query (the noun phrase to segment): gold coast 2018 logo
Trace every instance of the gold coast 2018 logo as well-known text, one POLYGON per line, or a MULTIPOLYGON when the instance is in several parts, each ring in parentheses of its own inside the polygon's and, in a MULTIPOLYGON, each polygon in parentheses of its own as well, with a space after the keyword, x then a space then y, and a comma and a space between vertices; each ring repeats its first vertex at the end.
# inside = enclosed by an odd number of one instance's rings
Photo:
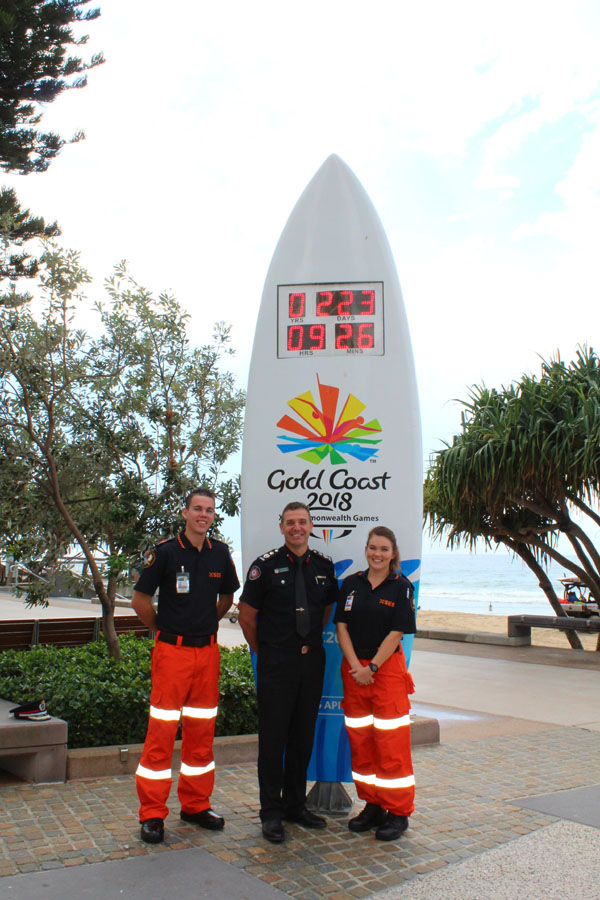
POLYGON ((331 463, 335 465, 346 462, 347 456, 364 462, 377 456, 380 439, 374 436, 381 434, 381 426, 376 418, 366 422, 361 414, 367 407, 353 395, 349 393, 338 414, 339 388, 321 383, 317 375, 320 405, 315 402, 312 392, 308 391, 288 401, 288 405, 300 420, 285 414, 276 425, 288 433, 278 435, 278 449, 283 453, 294 453, 300 458, 316 465, 320 464, 329 456, 331 463))

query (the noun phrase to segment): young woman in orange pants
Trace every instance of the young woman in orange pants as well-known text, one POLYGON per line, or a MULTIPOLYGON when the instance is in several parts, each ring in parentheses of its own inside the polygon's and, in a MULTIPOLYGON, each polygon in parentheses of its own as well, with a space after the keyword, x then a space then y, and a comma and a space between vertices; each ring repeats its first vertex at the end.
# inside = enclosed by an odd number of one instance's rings
POLYGON ((395 840, 408 826, 408 818, 414 810, 414 779, 410 748, 409 694, 414 692, 414 684, 407 670, 400 642, 403 634, 416 632, 412 583, 399 573, 400 561, 396 539, 392 530, 378 525, 369 534, 365 550, 368 568, 344 579, 335 616, 338 639, 344 658, 342 665, 345 721, 350 743, 353 776, 358 796, 367 803, 361 813, 349 820, 349 830, 360 833, 376 826, 375 838, 385 841, 395 840))

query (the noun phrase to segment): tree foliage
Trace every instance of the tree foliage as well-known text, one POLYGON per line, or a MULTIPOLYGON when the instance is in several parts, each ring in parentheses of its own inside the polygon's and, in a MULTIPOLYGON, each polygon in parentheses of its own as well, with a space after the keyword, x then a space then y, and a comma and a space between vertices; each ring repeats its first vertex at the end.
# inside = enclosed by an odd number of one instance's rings
MULTIPOLYGON (((218 490, 226 514, 236 513, 240 489, 236 478, 224 478, 224 463, 239 446, 244 398, 221 363, 229 352, 229 329, 218 323, 210 343, 193 348, 187 336, 188 320, 175 298, 166 293, 156 297, 137 284, 121 264, 107 284, 107 298, 96 303, 96 334, 80 326, 82 291, 89 278, 75 253, 53 249, 44 256, 40 279, 41 309, 37 312, 29 305, 0 309, 0 448, 5 456, 0 472, 0 547, 36 571, 54 572, 70 546, 76 541, 86 559, 95 591, 102 602, 105 629, 112 652, 118 656, 118 643, 112 623, 116 590, 147 545, 177 531, 183 496, 200 483, 218 490), (96 562, 99 553, 107 555, 104 572, 96 562)), ((31 592, 31 600, 41 600, 52 588, 50 584, 31 592)))
MULTIPOLYGON (((598 508, 600 477, 600 360, 593 349, 580 348, 574 361, 566 363, 559 358, 542 362, 540 377, 526 375, 517 383, 497 390, 478 385, 472 388, 462 416, 462 427, 451 443, 435 455, 425 483, 425 512, 432 535, 447 538, 450 547, 463 543, 472 548, 479 539, 489 546, 498 541, 522 558, 533 571, 557 615, 564 613, 544 567, 552 559, 583 582, 595 600, 600 602, 600 556, 594 543, 580 522, 596 528, 600 523, 598 508), (571 546, 576 562, 564 555, 557 542, 562 534, 571 546)), ((577 635, 568 635, 573 646, 581 646, 577 635)))
POLYGON ((13 189, 1 188, 0 193, 0 283, 7 280, 9 285, 8 290, 0 293, 0 305, 15 306, 30 300, 32 295, 16 291, 16 282, 22 278, 34 278, 39 273, 39 258, 32 255, 28 246, 33 239, 48 239, 61 234, 56 222, 46 225, 44 218, 30 215, 30 211, 22 208, 13 189))
MULTIPOLYGON (((45 171, 64 145, 65 140, 55 133, 38 130, 44 105, 53 101, 65 90, 84 87, 87 82, 86 71, 103 62, 102 54, 95 55, 88 61, 69 53, 69 47, 80 47, 88 41, 87 35, 77 37, 70 26, 74 23, 93 20, 101 14, 99 9, 84 9, 91 0, 3 0, 0 12, 0 168, 25 174, 45 171)), ((84 135, 79 131, 70 141, 80 140, 84 135)))
MULTIPOLYGON (((95 55, 88 62, 69 53, 69 48, 82 46, 88 39, 87 35, 76 37, 70 25, 95 19, 100 15, 99 9, 84 9, 90 0, 3 0, 0 9, 0 170, 25 174, 45 171, 64 145, 66 140, 52 132, 43 132, 39 127, 45 106, 66 90, 83 87, 87 81, 86 71, 102 63, 102 54, 95 55)), ((17 291, 16 286, 20 279, 36 278, 39 268, 39 259, 31 253, 28 243, 37 238, 47 239, 61 234, 56 222, 47 225, 43 218, 30 215, 29 210, 22 210, 13 189, 1 188, 0 193, 0 284, 8 282, 0 293, 0 306, 15 306, 30 300, 31 294, 17 291)), ((78 131, 69 142, 83 139, 83 131, 78 131)))

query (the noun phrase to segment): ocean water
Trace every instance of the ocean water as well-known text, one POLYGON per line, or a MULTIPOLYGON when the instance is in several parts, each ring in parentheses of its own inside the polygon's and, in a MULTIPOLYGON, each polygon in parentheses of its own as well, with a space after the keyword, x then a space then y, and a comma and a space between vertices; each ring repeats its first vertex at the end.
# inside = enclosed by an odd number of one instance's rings
MULTIPOLYGON (((514 559, 504 552, 478 552, 473 554, 463 553, 424 554, 422 563, 419 608, 423 610, 442 610, 469 613, 493 614, 503 616, 522 613, 545 615, 554 615, 553 611, 534 574, 520 559, 514 559)), ((562 597, 562 586, 558 580, 566 574, 562 568, 552 565, 549 574, 557 595, 562 597)))

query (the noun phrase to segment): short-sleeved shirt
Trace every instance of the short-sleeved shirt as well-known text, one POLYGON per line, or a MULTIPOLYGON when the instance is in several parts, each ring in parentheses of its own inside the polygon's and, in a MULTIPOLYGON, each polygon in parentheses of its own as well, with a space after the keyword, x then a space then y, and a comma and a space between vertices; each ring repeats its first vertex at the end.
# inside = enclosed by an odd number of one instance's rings
POLYGON ((412 583, 402 575, 390 574, 377 588, 372 588, 365 572, 357 572, 347 577, 342 584, 334 621, 346 623, 354 648, 378 648, 390 631, 397 631, 407 634, 412 634, 416 632, 414 604, 414 589, 412 583))
POLYGON ((201 550, 194 547, 183 532, 177 536, 159 543, 148 557, 147 562, 135 586, 136 590, 151 596, 159 589, 157 614, 158 630, 189 636, 216 634, 218 626, 216 605, 219 594, 233 594, 240 585, 229 548, 225 543, 212 538, 205 537, 201 550))
POLYGON ((304 556, 304 577, 310 622, 310 629, 307 636, 301 637, 296 630, 295 576, 298 559, 285 545, 265 554, 254 561, 249 569, 242 595, 241 600, 257 610, 258 643, 292 647, 307 644, 319 647, 322 643, 323 617, 325 608, 338 601, 338 588, 333 564, 330 558, 311 548, 304 556))

